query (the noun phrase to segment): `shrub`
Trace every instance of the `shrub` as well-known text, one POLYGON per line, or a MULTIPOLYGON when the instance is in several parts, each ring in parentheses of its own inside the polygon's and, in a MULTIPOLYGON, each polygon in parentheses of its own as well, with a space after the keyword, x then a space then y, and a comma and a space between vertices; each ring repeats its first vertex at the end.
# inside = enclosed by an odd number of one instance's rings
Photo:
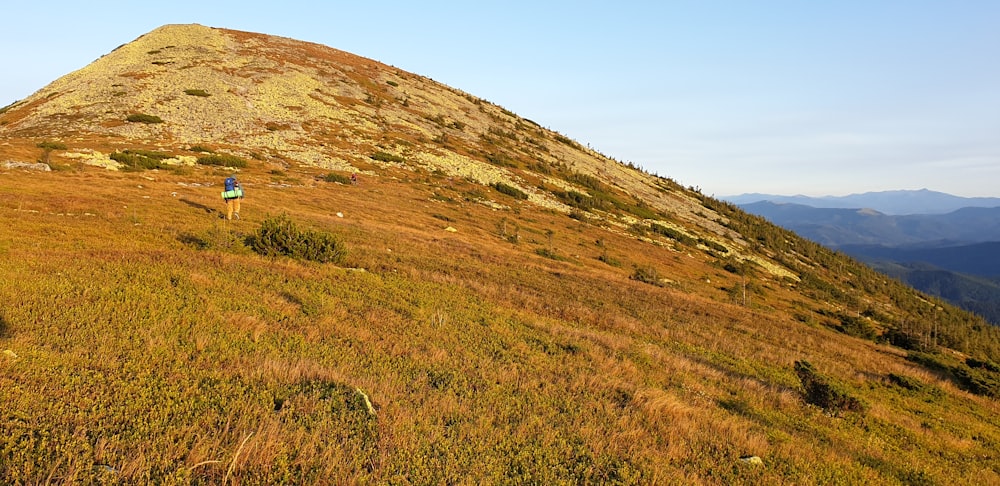
POLYGON ((506 154, 502 153, 490 153, 485 156, 486 160, 490 163, 497 166, 504 167, 511 167, 516 168, 518 165, 514 158, 506 154))
POLYGON ((139 150, 127 150, 123 152, 114 152, 108 157, 122 164, 126 170, 149 170, 162 168, 162 161, 172 156, 159 152, 139 150))
POLYGON ((227 154, 212 154, 200 157, 195 161, 200 165, 219 166, 239 168, 244 168, 248 166, 248 162, 246 160, 236 156, 227 154))
POLYGON ((996 399, 1000 397, 1000 374, 991 371, 985 368, 972 368, 965 366, 958 366, 952 370, 959 384, 968 391, 975 394, 996 399))
POLYGON ((63 143, 46 141, 36 144, 36 147, 46 150, 66 150, 67 146, 63 143))
POLYGON ((700 237, 697 241, 702 244, 711 249, 721 253, 727 253, 729 252, 728 248, 723 245, 711 240, 708 240, 700 237))
POLYGON ((200 145, 194 145, 189 148, 190 151, 195 152, 210 153, 214 153, 214 150, 208 147, 207 147, 200 145))
POLYGON ((510 196, 520 200, 524 200, 528 199, 528 195, 516 187, 500 182, 495 182, 489 185, 499 192, 510 196))
POLYGON ((163 123, 164 121, 160 117, 153 115, 138 113, 128 115, 126 119, 129 122, 137 123, 154 124, 163 123))
POLYGON ((652 223, 649 228, 655 233, 675 240, 685 245, 694 246, 698 240, 672 228, 656 223, 652 223))
POLYGON ((661 287, 663 286, 657 271, 655 267, 649 266, 640 266, 636 265, 633 273, 630 277, 631 279, 656 286, 661 287))
POLYGON ((406 161, 403 157, 393 154, 385 152, 379 151, 371 155, 370 158, 377 161, 400 163, 406 161))
POLYGON ((183 92, 188 95, 202 97, 207 97, 212 96, 208 92, 202 89, 187 89, 183 92))
POLYGON ((571 191, 554 191, 553 194, 554 195, 567 205, 581 210, 588 211, 594 208, 594 202, 591 197, 576 191, 569 190, 571 191))
POLYGON ((540 256, 554 260, 561 261, 565 261, 565 258, 562 257, 553 250, 548 248, 539 248, 535 250, 536 254, 540 256))
POLYGON ((836 329, 845 334, 869 340, 874 340, 877 336, 877 332, 875 328, 864 319, 848 315, 840 315, 840 324, 836 326, 836 329))
POLYGON ((925 385, 919 380, 903 375, 893 373, 889 373, 888 378, 891 383, 907 390, 914 391, 922 391, 925 389, 925 385))
POLYGON ((294 258, 325 263, 339 263, 346 257, 346 250, 343 243, 334 235, 326 232, 310 230, 300 230, 285 214, 275 217, 270 217, 264 220, 256 233, 249 240, 250 246, 255 252, 267 256, 277 256, 282 255, 294 258))
POLYGON ((808 361, 795 361, 794 368, 804 388, 806 402, 818 406, 835 415, 845 411, 851 411, 860 412, 864 410, 860 401, 850 396, 838 385, 833 383, 827 378, 820 375, 808 361))
POLYGON ((322 177, 325 182, 335 183, 339 183, 347 185, 351 185, 352 183, 350 177, 340 174, 331 172, 322 177))

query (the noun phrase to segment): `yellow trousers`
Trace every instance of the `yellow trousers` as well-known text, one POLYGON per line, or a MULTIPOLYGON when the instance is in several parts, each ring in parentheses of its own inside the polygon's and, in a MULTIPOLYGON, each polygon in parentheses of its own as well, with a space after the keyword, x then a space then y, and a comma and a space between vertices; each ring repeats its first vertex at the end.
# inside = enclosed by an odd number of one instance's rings
POLYGON ((227 215, 226 219, 231 220, 235 212, 237 218, 239 218, 240 206, 241 198, 233 198, 231 199, 226 199, 227 211, 227 215))

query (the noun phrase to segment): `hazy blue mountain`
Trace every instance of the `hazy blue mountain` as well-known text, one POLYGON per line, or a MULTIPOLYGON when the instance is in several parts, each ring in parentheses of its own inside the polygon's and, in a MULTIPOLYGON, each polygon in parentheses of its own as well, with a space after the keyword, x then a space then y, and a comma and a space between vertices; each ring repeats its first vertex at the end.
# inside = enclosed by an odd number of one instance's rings
MULTIPOLYGON (((958 306, 981 315, 992 323, 1000 325, 1000 210, 990 198, 960 198, 930 191, 891 191, 857 196, 854 208, 816 207, 807 204, 756 199, 767 195, 744 195, 745 199, 757 201, 740 204, 741 208, 826 246, 837 249, 925 293, 940 297, 958 306), (935 209, 926 214, 889 214, 870 207, 900 211, 904 208, 927 208, 935 205, 935 209), (989 205, 993 207, 963 207, 947 212, 932 212, 956 202, 989 205)), ((849 204, 846 198, 826 202, 803 196, 773 197, 785 201, 800 201, 818 205, 849 204)))
POLYGON ((870 209, 852 209, 818 208, 798 204, 763 201, 739 206, 747 212, 761 216, 772 222, 826 246, 837 248, 847 245, 877 245, 889 247, 911 246, 940 247, 996 241, 1000 241, 1000 207, 988 208, 964 208, 945 214, 901 215, 889 215, 870 209))
POLYGON ((901 190, 863 193, 844 196, 833 196, 813 197, 801 195, 788 196, 754 193, 731 196, 724 196, 719 198, 741 206, 760 201, 797 204, 820 208, 869 208, 888 215, 935 214, 943 214, 967 207, 978 207, 989 208, 1000 207, 1000 198, 966 198, 945 193, 922 189, 920 190, 901 190))
POLYGON ((953 246, 932 248, 922 247, 891 247, 867 245, 847 245, 838 249, 864 262, 875 262, 888 261, 906 264, 928 264, 939 270, 946 270, 1000 281, 1000 242, 985 242, 969 245, 953 246))

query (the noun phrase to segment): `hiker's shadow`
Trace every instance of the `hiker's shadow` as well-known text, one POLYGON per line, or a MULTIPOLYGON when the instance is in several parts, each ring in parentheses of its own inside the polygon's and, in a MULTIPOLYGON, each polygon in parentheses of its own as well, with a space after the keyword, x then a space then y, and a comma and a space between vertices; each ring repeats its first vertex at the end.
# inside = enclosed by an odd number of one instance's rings
POLYGON ((211 214, 217 211, 213 208, 212 208, 200 203, 192 201, 187 199, 181 198, 179 201, 190 206, 196 208, 204 210, 207 214, 211 214))

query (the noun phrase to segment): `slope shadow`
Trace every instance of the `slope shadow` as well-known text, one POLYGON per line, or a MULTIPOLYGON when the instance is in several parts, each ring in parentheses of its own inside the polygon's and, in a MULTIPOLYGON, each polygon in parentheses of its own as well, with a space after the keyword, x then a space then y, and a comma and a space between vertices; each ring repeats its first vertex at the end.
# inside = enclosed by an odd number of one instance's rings
POLYGON ((179 200, 183 203, 195 208, 204 210, 207 214, 211 214, 217 211, 215 209, 207 206, 203 204, 186 199, 182 199, 179 200))

